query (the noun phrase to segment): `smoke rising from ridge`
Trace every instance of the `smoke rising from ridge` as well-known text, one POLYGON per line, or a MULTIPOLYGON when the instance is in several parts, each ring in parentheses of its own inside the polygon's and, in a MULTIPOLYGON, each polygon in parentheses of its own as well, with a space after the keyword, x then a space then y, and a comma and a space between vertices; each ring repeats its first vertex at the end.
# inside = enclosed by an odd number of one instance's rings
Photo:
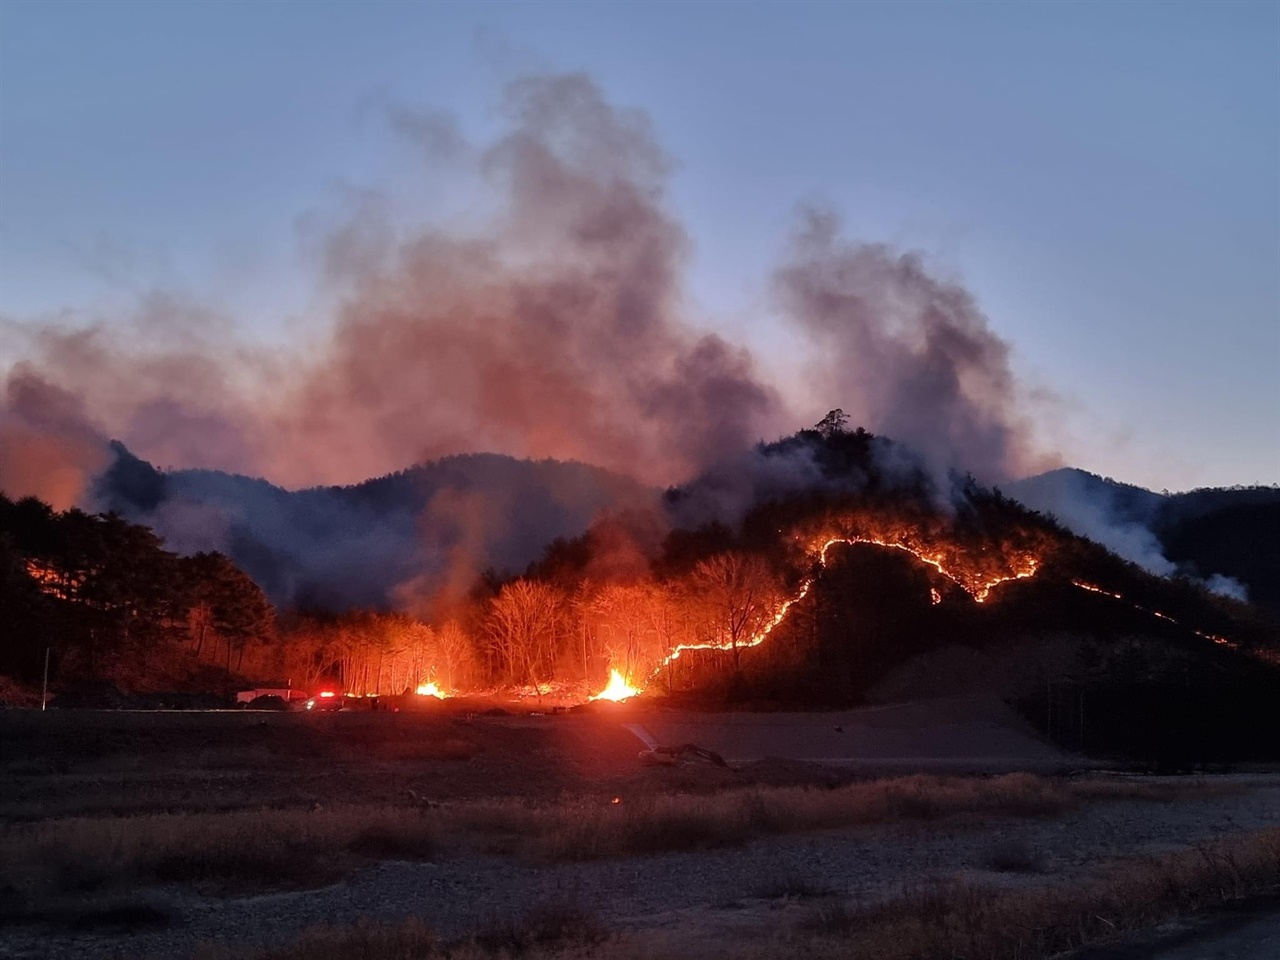
POLYGON ((778 273, 778 288, 787 316, 811 338, 821 355, 814 372, 819 388, 850 412, 853 421, 915 448, 940 475, 948 469, 968 470, 984 481, 1004 481, 1027 471, 1037 460, 1030 425, 1020 411, 1024 404, 1010 363, 1009 346, 992 330, 968 291, 928 275, 918 254, 900 254, 883 245, 852 243, 840 238, 838 219, 829 212, 808 210, 793 243, 792 258, 778 273))
POLYGON ((1002 479, 1028 466, 1034 450, 1006 347, 964 290, 929 277, 917 256, 841 239, 834 215, 808 212, 778 279, 780 321, 811 360, 823 410, 787 410, 766 366, 692 315, 681 290, 690 242, 665 199, 671 164, 643 114, 611 106, 589 77, 572 74, 529 77, 508 85, 504 102, 505 132, 489 145, 469 145, 450 119, 392 110, 393 127, 451 162, 473 162, 494 212, 468 227, 396 229, 373 202, 326 238, 323 259, 326 285, 343 291, 329 327, 313 341, 275 352, 224 341, 219 319, 159 296, 147 300, 132 340, 119 324, 74 328, 25 324, 28 360, 7 375, 3 479, 10 494, 41 493, 88 475, 103 465, 89 453, 112 435, 152 462, 254 473, 290 486, 351 482, 440 456, 475 451, 582 460, 658 483, 673 483, 812 420, 828 407, 843 406, 857 423, 911 445, 937 466, 967 469, 984 479, 1002 479), (60 398, 54 419, 32 417, 23 398, 40 389, 60 398), (96 423, 76 426, 77 410, 92 410, 96 423))

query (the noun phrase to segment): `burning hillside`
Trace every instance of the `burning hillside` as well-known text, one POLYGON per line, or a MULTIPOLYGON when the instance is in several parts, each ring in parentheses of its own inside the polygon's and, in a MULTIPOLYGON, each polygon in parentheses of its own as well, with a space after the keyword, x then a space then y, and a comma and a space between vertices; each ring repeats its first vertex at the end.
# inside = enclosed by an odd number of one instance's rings
MULTIPOLYGON (((572 700, 765 692, 796 703, 853 702, 900 661, 946 642, 981 644, 1064 628, 1106 645, 1125 633, 1246 654, 1274 640, 1274 630, 1242 605, 1209 597, 1194 584, 1151 576, 986 487, 1058 462, 1037 441, 1028 391, 1012 369, 1010 351, 967 290, 930 272, 922 255, 847 239, 830 210, 804 210, 773 278, 770 323, 796 348, 790 364, 763 364, 692 309, 684 294, 688 239, 667 195, 670 163, 645 116, 613 107, 587 76, 526 77, 509 84, 496 137, 431 161, 470 163, 492 202, 472 221, 389 223, 366 210, 319 242, 328 320, 288 347, 253 347, 209 339, 209 313, 160 293, 146 298, 135 324, 21 323, 0 412, 0 485, 11 498, 40 493, 56 507, 111 511, 110 521, 4 503, 14 526, 2 569, 18 584, 11 620, 26 624, 11 670, 31 677, 44 635, 62 636, 59 662, 94 675, 135 678, 156 661, 186 664, 187 670, 334 682, 350 693, 517 691, 572 700), (751 441, 808 420, 818 397, 836 397, 859 422, 894 439, 850 429, 841 409, 791 438, 753 447, 751 441), (160 472, 127 451, 187 468, 160 472), (306 487, 386 474, 352 487, 306 487), (784 383, 775 371, 790 367, 806 374, 784 383), (149 611, 145 631, 128 611, 149 611), (261 592, 281 607, 273 621, 261 592)), ((420 146, 433 122, 399 109, 388 119, 420 146)))
MULTIPOLYGON (((1144 684, 1194 676, 1197 683, 1228 683, 1270 672, 1280 649, 1275 625, 1262 611, 1210 593, 1194 581, 1158 577, 965 476, 938 477, 904 447, 825 420, 822 426, 758 448, 727 499, 725 470, 713 470, 653 505, 606 514, 578 537, 553 539, 521 576, 484 572, 419 612, 283 610, 276 624, 261 615, 261 594, 224 558, 204 553, 185 561, 161 550, 153 534, 120 521, 6 501, 5 518, 20 552, 24 622, 40 637, 40 610, 59 624, 58 668, 134 679, 164 663, 169 677, 183 664, 248 676, 292 677, 302 689, 331 688, 357 696, 414 694, 419 707, 481 695, 569 704, 597 701, 761 702, 808 709, 857 703, 910 662, 958 647, 1021 666, 998 692, 1012 700, 1048 683, 1095 684, 1121 675, 1144 684), (157 588, 179 573, 189 585, 178 595, 157 588), (123 613, 148 610, 146 633, 123 613), (146 558, 111 560, 129 544, 146 558), (803 487, 778 483, 779 476, 808 476, 803 487), (755 500, 743 510, 743 490, 755 500)), ((18 645, 15 675, 38 676, 41 649, 18 645)), ((956 676, 946 689, 959 690, 976 678, 956 676)))
MULTIPOLYGON (((865 432, 826 426, 757 450, 759 459, 803 460, 816 471, 808 489, 763 499, 731 525, 717 522, 673 531, 647 567, 607 571, 606 557, 619 538, 597 529, 575 543, 556 546, 528 574, 529 580, 571 596, 585 648, 593 637, 613 679, 607 689, 677 696, 699 690, 762 692, 807 704, 855 700, 886 671, 914 655, 954 642, 982 648, 1056 630, 1105 645, 1126 636, 1156 637, 1161 642, 1264 650, 1277 639, 1272 624, 1242 605, 1211 596, 1195 583, 1155 577, 1020 505, 963 478, 952 477, 944 497, 927 469, 908 469, 909 453, 865 432), (805 675, 802 692, 779 692, 805 675), (897 465, 893 475, 880 468, 885 461, 897 465), (1103 609, 1094 602, 1105 595, 1111 606, 1103 609)), ((668 508, 678 517, 724 486, 715 472, 667 495, 668 508)))

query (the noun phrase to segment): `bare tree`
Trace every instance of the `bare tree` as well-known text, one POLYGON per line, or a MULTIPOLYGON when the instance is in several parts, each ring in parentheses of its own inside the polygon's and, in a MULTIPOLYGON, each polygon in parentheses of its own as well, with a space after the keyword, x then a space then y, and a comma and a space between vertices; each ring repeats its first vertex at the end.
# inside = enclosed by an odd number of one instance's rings
POLYGON ((668 693, 674 689, 674 663, 671 656, 678 646, 692 639, 690 605, 684 585, 672 583, 653 583, 648 586, 650 594, 647 615, 656 648, 655 669, 665 664, 668 693))
POLYGON ((487 626, 491 646, 504 662, 508 677, 515 682, 526 681, 532 684, 540 696, 540 668, 548 667, 554 673, 555 651, 562 621, 562 599, 558 591, 544 583, 522 579, 506 584, 491 602, 487 626))
POLYGON ((596 629, 609 664, 630 680, 641 679, 648 674, 655 658, 656 641, 653 632, 650 608, 654 599, 651 588, 646 584, 608 584, 593 595, 587 613, 596 629))
POLYGON ((470 666, 473 647, 471 639, 457 620, 449 620, 439 628, 436 634, 438 657, 437 668, 442 671, 446 688, 451 691, 456 690, 461 677, 470 666))
POLYGON ((693 572, 691 585, 709 641, 731 651, 735 673, 740 671, 741 647, 749 644, 776 617, 779 593, 778 584, 766 563, 757 556, 729 552, 716 555, 700 562, 693 572))

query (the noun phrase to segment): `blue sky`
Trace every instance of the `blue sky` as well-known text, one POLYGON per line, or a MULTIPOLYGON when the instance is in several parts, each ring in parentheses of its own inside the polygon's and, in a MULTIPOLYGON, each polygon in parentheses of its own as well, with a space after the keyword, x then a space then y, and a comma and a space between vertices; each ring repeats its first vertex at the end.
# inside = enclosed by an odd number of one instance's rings
POLYGON ((300 217, 331 209, 351 187, 380 187, 423 220, 448 210, 448 184, 425 182, 409 150, 394 139, 375 106, 389 100, 452 110, 476 137, 492 129, 503 80, 529 70, 586 70, 614 102, 646 110, 675 162, 671 205, 694 239, 690 291, 713 322, 779 356, 789 347, 769 317, 768 281, 801 201, 822 200, 842 211, 850 235, 925 250, 935 268, 966 283, 1013 349, 1019 372, 1064 399, 1047 427, 1079 466, 1157 487, 1280 481, 1280 4, 744 4, 0 3, 0 313, 22 319, 73 307, 86 315, 124 313, 139 292, 160 284, 227 311, 252 335, 280 339, 317 319, 311 269, 298 241, 300 217))

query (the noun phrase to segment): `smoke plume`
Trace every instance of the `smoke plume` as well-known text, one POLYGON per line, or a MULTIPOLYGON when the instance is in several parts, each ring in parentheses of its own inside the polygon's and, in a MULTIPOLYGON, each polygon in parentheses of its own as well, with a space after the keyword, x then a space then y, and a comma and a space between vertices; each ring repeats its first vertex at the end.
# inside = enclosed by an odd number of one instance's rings
POLYGON ((91 422, 79 397, 45 381, 27 364, 18 364, 6 377, 4 402, 0 410, 0 490, 15 497, 38 496, 56 509, 65 510, 81 502, 92 478, 110 461, 106 438, 91 422))
MULTIPOLYGON (((456 124, 393 110, 394 127, 451 161, 472 157, 496 212, 470 226, 399 231, 371 203, 324 242, 325 287, 345 291, 323 339, 273 354, 223 342, 221 319, 156 294, 147 299, 131 341, 120 324, 30 329, 30 376, 77 396, 132 450, 155 462, 257 473, 289 485, 350 482, 439 456, 479 450, 587 461, 667 484, 812 418, 784 409, 774 385, 745 349, 701 328, 681 295, 688 240, 664 198, 670 165, 643 114, 613 108, 584 75, 525 78, 510 85, 505 100, 506 133, 485 147, 463 146, 456 124)), ((783 323, 824 358, 814 373, 826 406, 843 405, 859 424, 909 443, 936 461, 1000 478, 1024 463, 1030 447, 1006 348, 963 290, 928 277, 917 257, 840 240, 832 215, 810 213, 779 279, 783 323)))
POLYGON ((1025 404, 1010 364, 1009 349, 964 289, 929 276, 918 255, 897 253, 883 245, 851 243, 841 238, 837 218, 828 212, 808 211, 794 241, 791 259, 778 273, 778 287, 787 315, 811 338, 821 358, 814 372, 821 393, 850 413, 852 420, 917 450, 941 476, 948 469, 968 471, 984 481, 999 482, 1020 475, 1038 463, 1028 421, 1019 413, 1025 404))
MULTIPOLYGON (((110 462, 106 436, 153 463, 255 474, 286 486, 351 483, 444 456, 481 451, 591 463, 657 485, 682 481, 710 465, 743 463, 756 441, 780 436, 840 405, 861 425, 913 447, 941 473, 955 467, 997 481, 1028 467, 1035 453, 1006 348, 965 290, 927 275, 918 256, 844 240, 832 214, 806 212, 789 258, 776 275, 780 324, 813 359, 814 410, 788 410, 766 367, 693 314, 681 288, 690 244, 665 195, 672 165, 643 114, 611 106, 590 78, 574 74, 523 78, 506 88, 503 133, 489 144, 471 144, 449 118, 392 109, 390 124, 438 162, 469 164, 486 191, 486 213, 460 224, 405 227, 376 196, 323 239, 321 288, 335 297, 328 324, 292 347, 268 350, 237 340, 227 319, 163 293, 146 297, 133 323, 19 324, 26 359, 8 370, 0 435, 0 484, 9 494, 39 493, 59 505, 89 501, 90 479, 110 462)), ((431 508, 413 516, 423 542, 410 549, 393 533, 369 529, 343 556, 369 554, 384 532, 399 569, 410 560, 430 572, 433 589, 456 592, 461 577, 500 556, 523 557, 528 524, 508 523, 509 503, 460 490, 427 498, 431 508)), ((164 507, 133 508, 184 549, 298 540, 299 532, 274 528, 270 509, 230 508, 189 478, 170 484, 164 507)), ((751 497, 808 483, 813 465, 770 463, 752 465, 753 479, 726 480, 721 515, 739 514, 751 497)), ((289 550, 298 577, 325 566, 323 535, 289 550)), ((293 593, 292 574, 282 573, 281 593, 293 593)))

